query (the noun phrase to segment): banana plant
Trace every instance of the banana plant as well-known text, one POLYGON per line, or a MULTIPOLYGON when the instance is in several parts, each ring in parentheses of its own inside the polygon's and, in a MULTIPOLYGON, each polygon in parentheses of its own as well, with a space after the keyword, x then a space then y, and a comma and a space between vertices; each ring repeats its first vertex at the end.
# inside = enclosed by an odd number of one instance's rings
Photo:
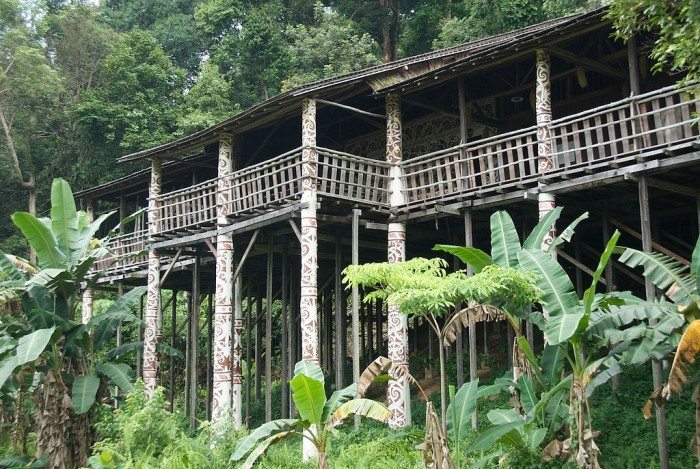
MULTIPOLYGON (((644 276, 658 288, 671 303, 660 303, 656 324, 639 324, 633 332, 626 337, 612 337, 620 341, 626 362, 638 363, 653 358, 658 359, 675 354, 666 384, 659 389, 655 389, 645 404, 643 410, 644 417, 648 419, 652 417, 653 404, 662 405, 673 396, 679 395, 688 381, 686 374, 700 352, 700 236, 695 245, 689 267, 662 253, 649 253, 630 248, 621 248, 619 261, 632 268, 643 267, 644 276)), ((700 403, 700 385, 696 385, 694 396, 696 408, 696 426, 692 447, 699 448, 700 442, 700 403)), ((700 461, 700 452, 697 452, 698 457, 700 461)))
POLYGON ((615 348, 609 352, 603 346, 610 337, 634 334, 639 324, 660 317, 666 308, 661 303, 643 301, 627 292, 598 294, 595 289, 621 235, 617 230, 611 238, 601 256, 590 285, 581 298, 576 294, 570 279, 564 270, 552 257, 538 249, 523 249, 519 254, 519 261, 522 268, 535 272, 538 278, 538 286, 542 292, 543 309, 549 314, 542 327, 548 344, 559 347, 571 371, 572 379, 569 398, 573 420, 571 444, 573 456, 579 467, 597 467, 597 448, 590 418, 588 399, 596 388, 620 372, 621 351, 615 348), (601 357, 600 348, 605 350, 601 357))
MULTIPOLYGON (((241 467, 249 469, 261 457, 271 444, 293 435, 300 436, 314 446, 318 454, 318 468, 328 469, 326 451, 329 435, 351 415, 357 415, 386 423, 391 416, 391 412, 384 404, 362 397, 368 385, 379 376, 376 364, 381 362, 375 360, 362 374, 359 381, 333 393, 330 398, 326 397, 324 386, 324 375, 319 365, 309 361, 300 361, 295 365, 294 378, 289 382, 294 402, 300 418, 273 420, 260 426, 239 442, 231 456, 231 461, 238 462, 248 455, 241 467)), ((389 359, 381 357, 384 363, 392 363, 389 359)))
MULTIPOLYGON (((523 413, 519 412, 512 408, 502 409, 494 409, 488 412, 487 417, 491 425, 479 432, 475 441, 463 452, 467 454, 492 449, 496 443, 535 453, 539 451, 541 446, 547 435, 552 435, 561 428, 568 416, 569 408, 566 402, 566 396, 572 383, 572 376, 559 380, 542 392, 537 392, 538 382, 523 374, 517 381, 513 381, 511 375, 496 379, 492 385, 479 386, 478 379, 465 383, 455 394, 453 386, 450 390, 451 400, 448 410, 447 425, 448 433, 455 460, 459 461, 462 456, 462 446, 471 431, 471 419, 476 410, 478 400, 502 392, 507 392, 509 387, 518 387, 523 413)), ((486 456, 483 463, 503 454, 500 448, 486 456)))
MULTIPOLYGON (((516 269, 520 267, 519 253, 523 250, 542 249, 550 255, 556 252, 556 248, 560 245, 571 240, 577 225, 588 217, 588 212, 581 215, 569 225, 547 246, 544 242, 545 238, 560 217, 563 207, 557 207, 545 215, 526 238, 521 245, 519 236, 512 219, 506 211, 497 211, 490 216, 491 255, 473 246, 436 245, 433 250, 451 253, 461 260, 464 264, 470 266, 475 273, 481 272, 486 266, 493 265, 516 269)), ((535 313, 530 312, 528 308, 513 308, 506 304, 502 308, 505 318, 514 332, 513 362, 514 366, 513 372, 516 380, 524 372, 533 376, 533 371, 530 367, 527 358, 533 354, 523 337, 521 324, 523 320, 529 320, 541 325, 542 317, 535 313)))
POLYGON ((81 465, 83 461, 73 461, 71 445, 90 440, 84 415, 92 405, 102 376, 126 390, 130 389, 131 375, 128 365, 121 363, 100 363, 96 351, 106 349, 118 326, 123 322, 138 322, 130 312, 144 292, 145 288, 136 288, 120 298, 103 314, 95 317, 85 325, 76 320, 82 290, 93 286, 100 273, 88 274, 96 261, 110 255, 106 246, 110 235, 100 240, 94 238, 111 213, 104 214, 91 223, 86 213, 77 210, 70 187, 63 179, 55 179, 52 186, 50 218, 38 218, 26 212, 17 212, 11 217, 36 254, 37 265, 22 263, 0 251, 0 270, 3 274, 0 290, 20 298, 23 313, 0 326, 0 336, 5 344, 0 351, 0 387, 27 372, 40 372, 39 386, 42 396, 37 414, 37 456, 47 456, 49 466, 81 465), (85 434, 73 435, 76 428, 85 430, 85 434), (71 424, 81 419, 85 421, 77 425, 71 424))

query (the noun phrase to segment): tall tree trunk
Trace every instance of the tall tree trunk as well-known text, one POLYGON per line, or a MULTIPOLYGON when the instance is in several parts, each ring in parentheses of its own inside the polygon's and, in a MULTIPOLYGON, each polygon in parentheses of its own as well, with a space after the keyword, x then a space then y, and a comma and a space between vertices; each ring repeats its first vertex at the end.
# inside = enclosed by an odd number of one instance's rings
POLYGON ((70 446, 69 436, 72 425, 70 414, 71 401, 66 388, 59 375, 50 370, 44 376, 43 391, 40 396, 41 401, 37 403, 37 457, 47 456, 46 468, 54 469, 70 469, 75 466, 72 460, 73 453, 70 446))
MULTIPOLYGON (((25 181, 21 168, 9 125, 6 118, 2 104, 0 102, 0 125, 2 126, 5 136, 6 144, 8 151, 9 158, 19 180, 21 186, 29 190, 28 212, 36 216, 37 197, 36 190, 36 181, 33 173, 28 173, 28 180, 25 181)), ((29 255, 31 264, 36 262, 36 255, 34 251, 30 249, 29 255)))
POLYGON ((399 7, 398 0, 378 0, 381 7, 381 27, 382 37, 383 59, 385 63, 390 62, 396 59, 398 33, 399 13, 399 7))

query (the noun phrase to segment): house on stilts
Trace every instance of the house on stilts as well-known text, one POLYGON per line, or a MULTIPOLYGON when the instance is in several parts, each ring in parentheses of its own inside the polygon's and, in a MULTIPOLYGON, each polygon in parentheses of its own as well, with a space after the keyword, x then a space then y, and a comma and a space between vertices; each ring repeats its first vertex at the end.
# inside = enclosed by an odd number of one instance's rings
MULTIPOLYGON (((620 229, 627 244, 667 253, 686 265, 699 230, 700 133, 696 121, 700 105, 699 88, 675 86, 681 76, 651 72, 647 54, 653 37, 641 36, 627 44, 615 40, 604 10, 596 10, 301 86, 271 98, 219 124, 159 146, 121 157, 120 162, 149 162, 151 167, 76 194, 95 213, 117 208, 122 217, 144 208, 110 243, 117 258, 100 261, 100 288, 121 291, 147 283, 147 294, 142 307, 144 344, 138 371, 149 391, 162 384, 173 395, 175 362, 155 352, 158 341, 175 346, 186 333, 186 407, 193 421, 197 414, 199 389, 206 388, 207 416, 216 422, 230 415, 236 427, 246 424, 254 401, 264 401, 266 421, 293 413, 287 382, 298 359, 318 361, 338 389, 350 383, 356 363, 367 364, 380 353, 406 365, 425 350, 429 358, 436 353, 427 324, 407 318, 391 307, 354 302, 341 281, 341 270, 349 264, 434 256, 431 247, 438 242, 489 247, 489 217, 494 210, 507 209, 520 229, 527 232, 542 215, 558 205, 567 207, 563 217, 572 219, 588 210, 591 219, 580 226, 574 241, 560 248, 558 256, 580 291, 611 230, 620 229), (270 390, 274 379, 281 382, 281 403, 273 408, 270 390), (188 303, 189 318, 178 324, 175 312, 182 300, 188 303), (206 337, 207 357, 197 357, 198 345, 206 337), (353 332, 358 334, 360 347, 350 347, 353 332), (173 290, 168 303, 161 300, 163 290, 173 290), (165 331, 163 317, 172 315, 165 331)), ((483 323, 455 346, 458 379, 477 374, 478 356, 509 347, 504 326, 483 323), (469 367, 462 366, 465 351, 469 351, 469 367)), ((390 381, 387 394, 394 429, 410 424, 409 388, 404 381, 390 381)), ((644 291, 642 275, 614 262, 604 275, 604 288, 644 291)), ((89 318, 90 292, 85 292, 85 315, 89 318)))

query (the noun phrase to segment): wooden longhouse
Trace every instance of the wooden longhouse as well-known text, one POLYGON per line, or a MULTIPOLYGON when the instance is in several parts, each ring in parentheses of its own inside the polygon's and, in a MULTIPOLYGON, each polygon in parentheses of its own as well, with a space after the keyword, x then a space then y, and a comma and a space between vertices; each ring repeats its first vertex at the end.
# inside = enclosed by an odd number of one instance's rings
MULTIPOLYGON (((686 263, 698 230, 698 173, 700 169, 700 135, 694 121, 700 106, 698 94, 673 85, 681 77, 651 72, 647 55, 652 37, 641 37, 627 45, 613 39, 602 10, 544 22, 521 30, 398 61, 292 89, 255 106, 218 125, 165 144, 122 157, 120 162, 150 161, 150 168, 77 194, 97 212, 118 206, 121 216, 146 208, 111 244, 116 255, 142 253, 120 262, 103 261, 101 286, 121 290, 146 283, 141 374, 148 389, 173 386, 172 365, 160 360, 156 342, 172 343, 184 326, 195 339, 205 327, 210 346, 207 375, 208 413, 215 422, 230 415, 238 428, 250 414, 252 395, 259 399, 262 378, 270 390, 277 355, 282 368, 274 376, 291 377, 293 364, 300 359, 319 361, 338 387, 348 384, 359 368, 381 353, 404 364, 422 348, 435 353, 426 324, 411 323, 395 309, 362 305, 341 283, 341 271, 347 264, 431 256, 434 243, 464 243, 489 249, 489 217, 496 209, 507 209, 524 232, 530 229, 541 215, 559 204, 567 207, 563 218, 573 219, 587 210, 591 218, 579 227, 576 237, 559 251, 559 257, 581 290, 611 229, 622 230, 624 244, 662 251, 686 263), (190 318, 186 324, 175 324, 176 294, 170 305, 161 303, 161 290, 188 291, 190 318), (209 294, 209 317, 200 323, 196 306, 209 294), (163 317, 173 306, 172 331, 162 331, 163 317), (242 360, 255 365, 256 375, 242 377, 242 360)), ((392 380, 387 393, 394 428, 410 424, 407 383, 392 380)), ((645 290, 641 275, 614 262, 602 281, 606 289, 645 290)), ((458 380, 464 380, 463 349, 469 350, 471 377, 477 368, 477 339, 488 331, 482 325, 456 346, 458 380)), ((195 416, 197 400, 197 341, 189 338, 188 361, 189 412, 195 416)), ((286 416, 293 411, 284 378, 280 409, 273 409, 269 391, 265 393, 265 419, 286 416)), ((87 317, 91 292, 85 293, 87 317)))

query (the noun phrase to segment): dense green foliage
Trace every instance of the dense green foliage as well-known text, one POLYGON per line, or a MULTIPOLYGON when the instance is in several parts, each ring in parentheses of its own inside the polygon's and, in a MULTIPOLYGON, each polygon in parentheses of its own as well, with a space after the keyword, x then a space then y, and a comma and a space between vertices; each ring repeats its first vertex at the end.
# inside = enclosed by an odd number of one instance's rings
POLYGON ((668 69, 673 72, 686 72, 688 81, 700 79, 700 52, 697 45, 700 40, 700 3, 696 0, 663 1, 658 0, 613 0, 610 5, 609 16, 614 22, 617 35, 626 40, 640 32, 653 32, 658 34, 658 38, 655 42, 651 51, 650 57, 655 60, 654 70, 668 69))

